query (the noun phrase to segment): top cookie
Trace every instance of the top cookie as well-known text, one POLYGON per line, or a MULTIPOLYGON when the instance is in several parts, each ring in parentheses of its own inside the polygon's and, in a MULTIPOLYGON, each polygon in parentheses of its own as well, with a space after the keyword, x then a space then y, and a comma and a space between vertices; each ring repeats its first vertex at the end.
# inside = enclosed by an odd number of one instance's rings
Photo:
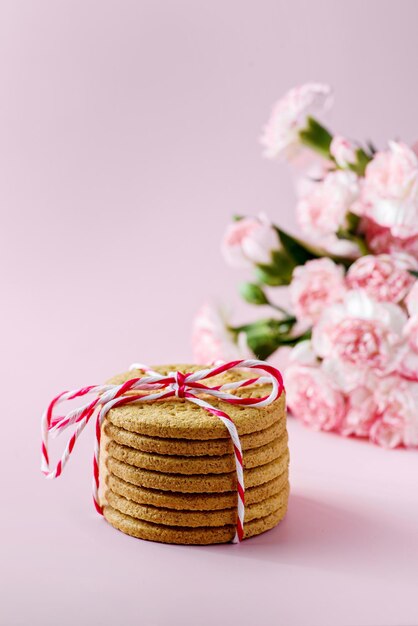
MULTIPOLYGON (((133 403, 111 409, 106 417, 114 425, 139 434, 165 438, 179 438, 201 440, 228 438, 229 434, 223 423, 204 409, 183 398, 174 397, 167 400, 161 400, 149 403, 143 402, 133 403)), ((276 422, 286 420, 284 391, 280 398, 268 406, 259 408, 236 406, 209 396, 202 396, 212 405, 228 414, 234 422, 240 435, 256 432, 267 428, 276 422)), ((245 370, 230 370, 220 375, 209 378, 202 382, 210 387, 244 379, 250 377, 245 370)), ((270 385, 253 384, 236 390, 232 393, 239 397, 261 397, 269 395, 271 389, 270 385)), ((171 371, 194 372, 210 366, 179 364, 163 366, 154 366, 151 368, 165 376, 171 371)), ((144 376, 142 370, 132 370, 113 377, 108 382, 112 384, 121 384, 129 379, 144 376)), ((251 372, 250 376, 255 377, 257 373, 251 372)))

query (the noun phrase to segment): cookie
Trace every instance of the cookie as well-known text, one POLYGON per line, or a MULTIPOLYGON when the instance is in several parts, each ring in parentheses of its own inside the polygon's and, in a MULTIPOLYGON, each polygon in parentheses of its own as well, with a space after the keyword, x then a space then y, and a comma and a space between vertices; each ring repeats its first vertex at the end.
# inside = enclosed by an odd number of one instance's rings
MULTIPOLYGON (((218 456, 233 453, 233 446, 231 438, 202 440, 172 439, 142 435, 118 427, 105 419, 104 426, 104 431, 109 438, 120 444, 146 452, 165 455, 196 456, 211 455, 218 456)), ((245 451, 265 445, 278 438, 282 435, 286 428, 285 420, 280 420, 263 430, 240 436, 242 450, 245 451)))
MULTIPOLYGON (((189 527, 221 526, 236 523, 237 517, 237 507, 212 511, 186 511, 174 510, 139 504, 115 493, 109 489, 106 494, 106 500, 109 505, 120 512, 137 519, 163 525, 189 527)), ((267 516, 282 508, 287 506, 289 488, 287 483, 281 492, 258 503, 245 506, 245 520, 249 521, 267 516)))
MULTIPOLYGON (((229 438, 229 434, 224 424, 217 417, 186 399, 174 397, 167 400, 161 400, 153 402, 138 402, 112 408, 107 414, 107 420, 114 425, 129 431, 153 437, 190 439, 197 440, 229 438)), ((240 436, 266 429, 276 422, 286 421, 284 391, 279 398, 268 406, 256 408, 229 404, 213 397, 209 398, 210 403, 216 408, 227 412, 235 424, 240 436)), ((252 384, 233 391, 237 397, 261 397, 269 395, 272 386, 266 385, 252 384)), ((231 370, 221 375, 206 380, 205 385, 212 386, 245 379, 249 376, 241 370, 231 370)), ((203 366, 189 365, 171 365, 152 368, 162 374, 167 374, 171 371, 193 372, 199 370, 203 366)), ((139 370, 134 370, 114 377, 108 382, 112 384, 120 384, 132 378, 145 375, 139 370)))
MULTIPOLYGON (((237 507, 237 492, 211 493, 180 493, 151 489, 133 485, 109 473, 105 484, 115 493, 140 504, 150 505, 158 507, 181 510, 210 511, 237 507)), ((280 492, 288 484, 288 471, 286 470, 280 476, 260 485, 245 489, 245 503, 249 505, 260 502, 280 492)))
MULTIPOLYGON (((165 526, 136 519, 120 512, 110 506, 105 506, 103 511, 105 519, 114 527, 129 535, 142 539, 166 543, 204 545, 229 542, 235 537, 235 525, 226 525, 219 527, 202 527, 194 528, 165 526)), ((244 523, 244 539, 260 534, 276 526, 284 517, 286 513, 286 506, 264 517, 250 521, 244 523)))
MULTIPOLYGON (((172 474, 135 467, 108 456, 107 461, 107 469, 113 474, 126 481, 139 486, 160 490, 187 493, 202 493, 206 492, 213 493, 237 490, 237 479, 235 471, 222 474, 204 474, 190 475, 172 474)), ((287 450, 281 457, 261 466, 250 469, 244 470, 244 481, 247 488, 265 483, 279 476, 287 469, 289 461, 289 454, 287 450)))
MULTIPOLYGON (((107 452, 111 457, 133 466, 167 473, 190 474, 207 474, 214 473, 219 474, 234 471, 236 468, 234 455, 189 457, 161 455, 142 452, 129 447, 123 446, 111 440, 107 447, 107 452)), ((286 431, 280 438, 264 446, 244 452, 243 457, 243 468, 251 468, 266 464, 282 455, 287 449, 288 438, 286 431)))

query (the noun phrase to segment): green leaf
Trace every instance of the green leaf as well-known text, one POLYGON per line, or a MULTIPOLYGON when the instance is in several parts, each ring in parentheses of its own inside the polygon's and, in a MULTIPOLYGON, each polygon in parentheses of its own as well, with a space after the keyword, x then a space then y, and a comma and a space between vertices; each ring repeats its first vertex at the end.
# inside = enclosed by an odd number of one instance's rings
POLYGON ((280 344, 279 336, 280 338, 279 322, 276 320, 263 320, 247 327, 246 334, 247 343, 257 358, 264 360, 276 351, 280 344))
POLYGON ((308 245, 300 240, 295 238, 276 226, 275 229, 279 237, 282 247, 286 252, 290 259, 292 259, 295 265, 302 265, 308 261, 320 257, 321 255, 308 245))
POLYGON ((370 156, 370 160, 371 160, 377 151, 377 149, 372 142, 373 141, 368 140, 366 143, 367 147, 368 147, 370 156))
POLYGON ((316 120, 311 117, 307 117, 307 126, 299 132, 299 136, 303 144, 319 153, 326 158, 330 158, 330 146, 332 139, 331 133, 316 120))
POLYGON ((261 287, 255 283, 246 282, 240 285, 239 290, 241 295, 244 300, 251 304, 260 305, 264 305, 269 304, 269 301, 261 287))
POLYGON ((270 264, 258 264, 255 269, 258 280, 265 285, 276 286, 289 285, 291 281, 293 271, 296 265, 296 263, 283 248, 272 252, 272 260, 270 264))
POLYGON ((277 272, 277 268, 267 265, 263 265, 259 264, 255 269, 256 278, 262 283, 268 286, 282 286, 290 284, 290 280, 288 280, 281 276, 277 272))
POLYGON ((282 345, 293 345, 300 340, 298 337, 291 337, 290 333, 296 321, 295 318, 287 318, 280 320, 271 318, 257 321, 257 322, 243 326, 233 330, 240 332, 245 332, 247 343, 250 348, 257 358, 266 359, 278 349, 282 345))
POLYGON ((361 148, 356 149, 356 162, 349 165, 349 169, 351 170, 361 177, 365 175, 365 171, 368 164, 372 159, 372 156, 370 156, 361 148))
POLYGON ((416 278, 418 278, 418 271, 417 271, 410 269, 408 271, 410 274, 416 278))

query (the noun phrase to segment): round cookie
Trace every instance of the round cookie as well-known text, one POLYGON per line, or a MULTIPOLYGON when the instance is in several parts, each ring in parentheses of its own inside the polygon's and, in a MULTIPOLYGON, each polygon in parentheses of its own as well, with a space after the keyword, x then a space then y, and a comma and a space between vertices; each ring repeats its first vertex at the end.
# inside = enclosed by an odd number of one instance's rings
MULTIPOLYGON (((208 474, 212 473, 219 474, 234 471, 236 468, 234 455, 189 457, 161 455, 147 453, 110 441, 107 446, 107 452, 111 457, 133 466, 162 472, 184 474, 208 474)), ((286 453, 288 440, 286 431, 281 437, 261 447, 252 449, 243 453, 243 466, 248 469, 268 463, 286 453)))
MULTIPOLYGON (((189 475, 171 474, 134 467, 109 456, 107 460, 107 468, 109 472, 130 483, 144 487, 166 491, 170 491, 186 493, 197 493, 235 491, 237 487, 237 479, 235 471, 223 474, 189 475)), ((267 482, 279 476, 287 469, 289 461, 289 454, 287 450, 282 456, 264 465, 250 469, 244 470, 244 483, 247 488, 267 482)))
MULTIPOLYGON (((105 506, 103 511, 105 519, 114 527, 131 536, 147 540, 176 544, 185 544, 206 545, 220 543, 227 543, 235 537, 235 525, 228 525, 217 527, 205 527, 193 528, 164 526, 136 519, 120 512, 110 506, 105 506)), ((286 513, 286 506, 267 516, 244 523, 244 539, 260 534, 276 526, 284 517, 286 513)))
MULTIPOLYGON (((146 452, 165 455, 196 456, 211 455, 220 456, 234 452, 231 438, 202 440, 169 439, 144 435, 129 431, 114 425, 106 419, 103 428, 108 437, 120 444, 146 452)), ((245 451, 265 445, 282 435, 286 428, 285 420, 280 420, 263 430, 240 436, 241 448, 245 451)))
MULTIPOLYGON (((107 504, 120 512, 140 520, 146 521, 162 525, 189 527, 221 526, 236 523, 237 517, 237 507, 214 511, 185 511, 173 510, 138 504, 113 492, 109 489, 106 494, 107 504)), ((262 518, 273 513, 277 510, 287 506, 289 487, 287 483, 281 492, 261 502, 245 506, 245 520, 249 522, 254 519, 262 518)))
MULTIPOLYGON (((120 428, 147 436, 167 438, 176 438, 197 440, 229 438, 229 434, 224 424, 217 417, 186 399, 174 397, 167 400, 161 400, 154 402, 137 402, 113 408, 107 413, 107 420, 120 428)), ((229 404, 221 400, 206 396, 214 407, 226 412, 234 422, 240 436, 266 429, 274 423, 286 420, 284 391, 279 398, 268 406, 256 408, 229 404)), ((249 375, 241 370, 231 370, 221 375, 205 380, 204 384, 211 386, 248 379, 249 375)), ((237 397, 261 397, 269 395, 272 386, 253 384, 233 391, 237 397)), ((171 365, 152 368, 164 375, 172 371, 192 372, 200 370, 203 366, 189 365, 171 365)), ((120 384, 132 378, 144 376, 142 370, 132 370, 108 380, 109 384, 120 384)))
MULTIPOLYGON (((237 507, 237 492, 209 493, 180 493, 151 489, 134 485, 123 480, 112 474, 108 474, 106 484, 113 492, 140 504, 179 510, 210 511, 237 507)), ((245 490, 245 503, 249 505, 260 502, 280 492, 288 484, 288 472, 286 469, 280 476, 258 486, 251 487, 245 490)))

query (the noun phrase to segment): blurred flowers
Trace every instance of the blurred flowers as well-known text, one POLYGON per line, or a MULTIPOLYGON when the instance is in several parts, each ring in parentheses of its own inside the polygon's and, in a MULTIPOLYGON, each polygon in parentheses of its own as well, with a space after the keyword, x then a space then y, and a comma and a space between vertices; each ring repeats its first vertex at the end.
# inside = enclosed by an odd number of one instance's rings
POLYGON ((264 315, 249 323, 233 326, 207 305, 199 312, 194 324, 193 343, 196 361, 205 362, 250 356, 267 359, 283 346, 292 348, 285 374, 288 406, 293 415, 313 429, 331 431, 347 436, 363 437, 383 447, 418 446, 418 187, 418 159, 414 150, 400 142, 389 142, 388 149, 378 151, 369 143, 363 146, 331 132, 311 115, 325 110, 330 101, 331 89, 319 83, 309 83, 289 91, 275 106, 262 138, 266 156, 288 158, 294 166, 296 154, 311 152, 321 156, 298 183, 297 217, 304 239, 293 236, 261 214, 256 217, 239 217, 228 226, 222 244, 223 255, 228 265, 250 269, 254 275, 238 288, 246 303, 259 307, 264 315), (288 287, 289 306, 278 305, 277 287, 288 287))
POLYGON ((389 142, 389 150, 377 152, 366 168, 365 175, 362 185, 361 196, 356 208, 357 213, 370 218, 378 225, 389 228, 392 236, 402 238, 412 237, 418 235, 418 160, 414 151, 403 143, 389 142))
POLYGON ((276 232, 265 215, 261 214, 256 218, 248 218, 238 219, 227 227, 222 244, 222 249, 223 255, 227 263, 233 267, 250 267, 254 264, 261 263, 269 263, 271 259, 271 252, 279 247, 279 240, 276 232))
POLYGON ((396 253, 392 255, 384 254, 375 256, 371 255, 367 255, 357 259, 349 269, 347 275, 347 284, 352 289, 363 289, 371 296, 378 301, 399 302, 405 298, 409 291, 415 280, 408 270, 417 268, 417 261, 412 257, 406 254, 396 253))
POLYGON ((363 367, 381 370, 388 370, 396 356, 396 351, 402 340, 402 330, 407 320, 405 313, 397 305, 386 302, 377 302, 370 298, 363 290, 347 291, 343 302, 334 305, 326 309, 313 329, 312 336, 313 347, 317 355, 322 358, 333 357, 359 368, 363 367))
POLYGON ((246 346, 245 335, 241 333, 235 333, 229 330, 226 316, 219 310, 206 303, 201 308, 195 318, 192 333, 192 346, 196 361, 202 363, 213 363, 219 360, 231 360, 239 358, 244 358, 250 355, 250 352, 246 346))
POLYGON ((346 168, 352 165, 354 165, 357 159, 356 154, 356 148, 352 142, 341 136, 335 135, 332 140, 330 146, 330 154, 334 159, 337 165, 341 168, 346 168))
MULTIPOLYGON (((296 211, 300 227, 307 238, 326 249, 332 248, 336 253, 338 241, 338 232, 348 230, 351 209, 359 194, 359 187, 357 175, 350 171, 335 170, 331 171, 322 178, 311 185, 309 191, 301 197, 296 207, 296 211)), ((355 243, 347 243, 347 237, 345 242, 341 241, 345 246, 340 246, 338 252, 342 254, 351 254, 358 255, 358 249, 355 243)))
POLYGON ((261 142, 264 147, 264 156, 270 158, 283 157, 290 158, 296 155, 301 145, 307 139, 304 135, 307 131, 308 116, 325 108, 329 105, 331 98, 331 88, 327 85, 316 83, 308 83, 292 89, 281 99, 275 104, 270 118, 261 137, 261 142))
POLYGON ((308 325, 316 324, 326 308, 342 299, 346 291, 346 287, 344 281, 344 268, 335 264, 330 258, 322 258, 309 261, 302 265, 295 268, 290 286, 290 299, 296 317, 299 321, 308 325))

